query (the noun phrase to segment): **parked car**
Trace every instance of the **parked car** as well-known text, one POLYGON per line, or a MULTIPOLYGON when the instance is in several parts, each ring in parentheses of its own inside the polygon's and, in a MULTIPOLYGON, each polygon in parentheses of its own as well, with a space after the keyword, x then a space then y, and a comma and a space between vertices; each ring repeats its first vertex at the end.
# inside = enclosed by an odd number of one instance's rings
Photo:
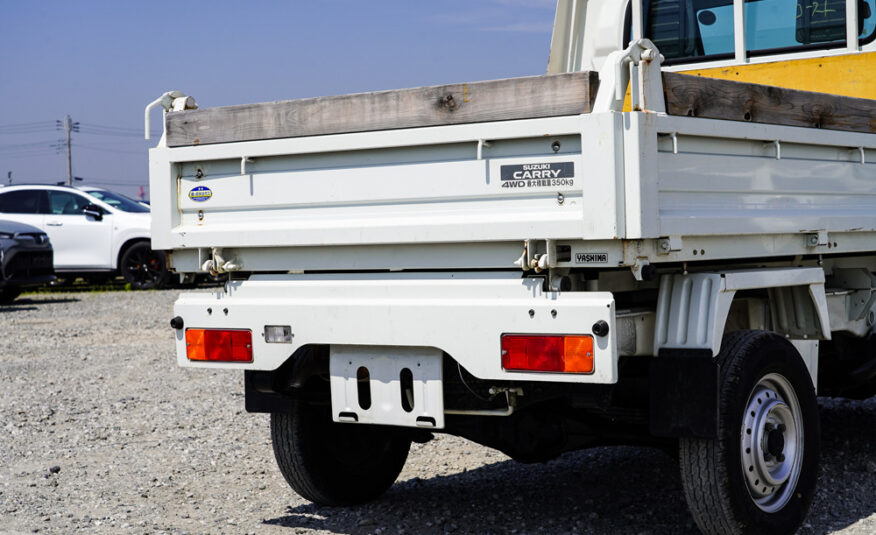
POLYGON ((49 236, 36 227, 13 221, 0 220, 0 303, 11 303, 25 288, 44 285, 56 279, 53 273, 53 250, 49 236))
POLYGON ((134 200, 122 194, 111 191, 104 188, 89 186, 80 186, 75 188, 108 204, 113 207, 126 212, 137 213, 150 213, 150 208, 141 201, 134 200))
POLYGON ((0 188, 0 214, 4 217, 37 227, 49 235, 54 248, 54 268, 58 276, 67 277, 81 276, 93 280, 121 274, 136 290, 162 287, 169 277, 163 252, 152 251, 150 240, 150 210, 141 204, 120 194, 99 188, 44 185, 15 185, 0 188))

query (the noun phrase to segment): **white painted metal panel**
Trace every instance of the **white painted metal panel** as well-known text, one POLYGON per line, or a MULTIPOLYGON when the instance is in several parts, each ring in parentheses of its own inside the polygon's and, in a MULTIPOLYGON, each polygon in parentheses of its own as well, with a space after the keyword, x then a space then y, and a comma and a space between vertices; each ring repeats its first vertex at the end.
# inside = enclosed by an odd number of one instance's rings
POLYGON ((680 134, 730 140, 756 140, 766 142, 777 140, 784 142, 824 146, 842 147, 852 149, 863 146, 871 150, 876 149, 876 136, 870 134, 787 126, 701 118, 664 115, 657 115, 656 127, 659 133, 667 133, 676 132, 680 134))
POLYGON ((724 324, 735 292, 726 290, 722 273, 695 273, 684 275, 664 275, 661 280, 655 329, 654 354, 658 354, 661 348, 695 348, 710 349, 715 355, 719 350, 724 324))
MULTIPOLYGON (((186 246, 239 245, 244 232, 246 245, 307 245, 465 241, 488 241, 543 236, 581 237, 582 233, 582 194, 575 177, 562 180, 563 184, 529 187, 535 180, 518 181, 525 187, 513 190, 500 176, 502 166, 546 163, 571 162, 578 177, 586 172, 578 155, 561 155, 360 167, 332 168, 330 156, 325 159, 328 168, 212 177, 202 179, 181 178, 179 200, 180 224, 173 232, 186 233, 186 246), (208 201, 194 201, 185 194, 205 186, 213 193, 208 201), (564 195, 562 204, 557 200, 560 193, 564 195)), ((608 227, 602 218, 594 218, 594 227, 608 227)), ((589 205, 600 207, 606 203, 590 198, 589 205)), ((591 182, 603 182, 591 176, 591 182)))
POLYGON ((817 392, 818 380, 818 350, 820 342, 817 340, 789 340, 799 353, 809 372, 812 383, 817 392))
POLYGON ((626 235, 624 176, 624 142, 623 115, 619 113, 596 113, 582 116, 582 165, 584 169, 581 179, 581 184, 586 201, 583 204, 585 216, 583 221, 582 238, 595 241, 597 236, 608 231, 606 238, 615 239, 626 235))
POLYGON ((623 118, 624 138, 624 152, 623 156, 624 176, 625 221, 626 238, 633 239, 658 236, 658 207, 656 203, 658 186, 658 169, 654 160, 657 152, 656 114, 646 113, 625 113, 623 118))
POLYGON ((784 158, 729 156, 724 158, 726 165, 715 168, 711 165, 716 159, 714 155, 701 155, 661 153, 658 158, 660 172, 658 201, 661 235, 720 234, 742 234, 784 232, 868 230, 876 230, 876 164, 832 161, 815 162, 808 160, 784 158))
POLYGON ((442 352, 433 348, 332 345, 330 349, 330 383, 333 421, 443 429, 444 423, 442 352), (411 377, 410 391, 405 391, 401 376, 405 369, 411 377), (366 407, 362 406, 359 392, 364 386, 368 391, 366 407), (366 379, 358 377, 360 368, 367 370, 366 379), (409 402, 408 407, 402 402, 403 396, 409 402))
MULTIPOLYGON (((710 259, 739 257, 738 248, 725 249, 718 237, 763 235, 771 243, 805 243, 807 233, 870 233, 876 230, 876 135, 641 113, 594 113, 581 116, 489 123, 152 150, 150 172, 154 199, 153 244, 160 249, 234 247, 245 269, 266 270, 246 249, 387 246, 454 244, 462 250, 478 244, 549 238, 577 242, 679 236, 688 244, 696 237, 710 259), (517 189, 502 187, 502 166, 565 161, 574 164, 574 184, 517 189), (194 202, 186 194, 199 185, 212 189, 210 201, 194 202), (549 149, 552 139, 563 138, 564 149, 556 155, 549 149), (206 170, 204 178, 196 179, 194 169, 206 170)), ((313 269, 338 269, 321 263, 303 262, 313 269)), ((651 261, 670 260, 680 255, 672 252, 651 261)), ((477 267, 460 256, 460 267, 477 267)), ((376 268, 417 264, 402 261, 376 268)), ((488 265, 511 266, 505 258, 488 265)), ((742 257, 763 253, 749 250, 742 257)))
MULTIPOLYGON (((768 125, 751 125, 746 123, 672 117, 660 117, 655 130, 661 135, 660 152, 643 152, 647 169, 657 169, 654 191, 644 201, 657 209, 659 222, 651 228, 650 236, 727 235, 855 231, 871 232, 876 230, 876 160, 866 160, 876 141, 872 135, 768 125)), ((654 134, 653 130, 644 134, 643 141, 654 134)))
POLYGON ((580 131, 580 116, 563 116, 559 117, 528 119, 430 127, 305 137, 276 139, 173 148, 157 147, 149 150, 151 159, 153 154, 156 159, 172 162, 197 162, 232 158, 239 160, 243 157, 257 158, 282 155, 323 153, 446 144, 534 137, 549 137, 575 134, 580 131))
POLYGON ((152 190, 159 199, 173 199, 173 208, 155 218, 154 243, 156 248, 305 246, 518 241, 531 238, 610 239, 618 238, 617 162, 623 152, 619 143, 620 117, 588 122, 586 116, 426 128, 320 137, 323 143, 314 143, 312 138, 255 142, 152 150, 152 190), (509 166, 533 166, 569 164, 566 173, 555 177, 523 174, 523 180, 503 180, 503 169, 509 166), (602 140, 614 140, 612 157, 594 153, 592 146, 602 146, 602 140), (197 191, 209 190, 209 198, 192 198, 197 191), (588 146, 588 159, 581 158, 580 146, 588 146), (473 135, 491 136, 471 139, 473 135))
POLYGON ((608 292, 546 292, 540 278, 521 279, 519 273, 418 273, 339 275, 257 275, 247 281, 228 283, 227 292, 182 294, 175 305, 175 314, 183 317, 186 328, 247 328, 253 330, 253 364, 200 363, 187 361, 183 331, 177 331, 178 364, 185 366, 269 370, 276 369, 300 347, 310 344, 332 344, 366 346, 431 347, 445 351, 476 377, 486 379, 597 383, 614 383, 617 379, 616 340, 613 296, 608 292), (589 374, 506 372, 501 367, 501 335, 507 333, 536 334, 591 334, 591 327, 599 320, 607 321, 610 328, 608 336, 595 337, 595 373, 589 374), (259 335, 265 325, 290 325, 294 336, 292 344, 267 344, 259 335))
MULTIPOLYGON (((667 274, 662 276, 658 298, 654 342, 654 354, 658 355, 661 348, 710 349, 715 356, 719 352, 726 321, 735 293, 740 290, 801 286, 808 287, 812 308, 821 332, 827 339, 831 338, 827 304, 824 288, 824 271, 820 268, 799 268, 769 268, 681 274, 667 274)), ((774 309, 774 314, 782 315, 782 309, 774 309)), ((778 323, 773 328, 781 333, 778 323)))

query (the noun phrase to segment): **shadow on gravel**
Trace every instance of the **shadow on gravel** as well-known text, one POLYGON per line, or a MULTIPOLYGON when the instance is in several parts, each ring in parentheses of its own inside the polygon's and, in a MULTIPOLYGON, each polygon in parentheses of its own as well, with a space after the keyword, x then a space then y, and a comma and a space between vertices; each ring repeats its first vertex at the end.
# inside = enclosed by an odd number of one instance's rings
POLYGON ((58 304, 63 303, 78 302, 80 299, 70 298, 56 298, 44 299, 23 297, 15 300, 13 303, 5 305, 0 305, 0 313, 38 310, 38 307, 32 305, 58 304))
MULTIPOLYGON (((311 504, 288 508, 285 515, 263 521, 269 525, 353 535, 385 533, 466 534, 664 533, 698 533, 685 505, 676 460, 659 451, 646 448, 614 447, 598 448, 572 453, 546 464, 524 465, 509 460, 446 476, 397 482, 381 499, 369 504, 348 508, 323 507, 311 504)), ((813 507, 800 533, 825 534, 846 528, 876 513, 876 455, 876 397, 864 402, 821 398, 822 444, 822 475, 813 507)))
POLYGON ((79 302, 81 300, 77 298, 41 298, 34 296, 21 297, 15 300, 10 306, 15 306, 27 304, 35 305, 48 304, 55 304, 75 302, 79 302))
POLYGON ((427 534, 466 533, 491 534, 512 533, 697 533, 685 507, 676 461, 658 450, 628 447, 594 448, 566 455, 547 464, 525 465, 508 460, 448 476, 439 476, 425 480, 417 478, 395 484, 386 495, 376 502, 347 509, 315 506, 311 504, 288 508, 286 516, 264 521, 268 524, 292 528, 305 528, 355 535, 370 533, 423 533, 427 534))
POLYGON ((32 306, 5 305, 0 307, 0 313, 10 312, 25 311, 31 311, 36 310, 39 308, 32 306))
POLYGON ((876 432, 876 397, 863 401, 854 401, 838 398, 819 398, 822 439, 822 471, 817 494, 808 518, 800 533, 826 534, 848 527, 876 513, 876 432))

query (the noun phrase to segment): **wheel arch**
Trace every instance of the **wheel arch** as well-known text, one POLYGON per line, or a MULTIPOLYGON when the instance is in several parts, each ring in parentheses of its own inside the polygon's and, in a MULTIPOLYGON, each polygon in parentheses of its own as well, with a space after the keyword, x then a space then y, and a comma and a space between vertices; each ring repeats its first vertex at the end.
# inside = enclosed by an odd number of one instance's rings
POLYGON ((817 386, 817 340, 829 340, 831 336, 827 302, 824 287, 825 275, 821 268, 777 268, 769 269, 662 275, 660 283, 655 321, 654 355, 659 355, 661 350, 708 350, 713 357, 719 353, 734 299, 740 291, 761 290, 766 292, 765 306, 769 312, 769 324, 761 327, 787 337, 800 353, 810 370, 813 384, 817 386))
POLYGON ((139 236, 130 238, 123 242, 119 249, 114 257, 114 268, 117 272, 121 270, 121 260, 126 252, 134 245, 142 242, 151 243, 150 237, 139 236))

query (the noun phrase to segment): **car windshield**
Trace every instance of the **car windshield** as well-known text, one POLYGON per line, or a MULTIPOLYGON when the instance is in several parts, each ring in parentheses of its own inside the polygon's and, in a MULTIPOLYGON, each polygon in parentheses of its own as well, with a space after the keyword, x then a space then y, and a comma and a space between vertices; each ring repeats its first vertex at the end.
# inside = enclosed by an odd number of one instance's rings
POLYGON ((101 190, 95 190, 93 191, 87 191, 88 194, 108 204, 113 207, 126 212, 145 213, 150 212, 150 209, 134 200, 120 194, 109 191, 101 190))

